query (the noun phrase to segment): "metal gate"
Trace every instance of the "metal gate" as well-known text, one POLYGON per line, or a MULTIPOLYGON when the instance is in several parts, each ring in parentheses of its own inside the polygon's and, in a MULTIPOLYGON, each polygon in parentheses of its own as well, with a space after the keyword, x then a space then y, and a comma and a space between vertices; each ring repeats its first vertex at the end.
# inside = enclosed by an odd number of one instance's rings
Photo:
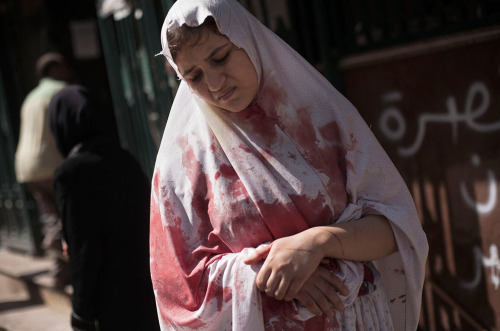
POLYGON ((35 202, 26 192, 23 186, 16 181, 14 166, 15 149, 15 141, 10 122, 10 116, 7 105, 5 92, 2 75, 0 70, 0 182, 0 244, 4 246, 33 254, 39 254, 39 229, 35 202))

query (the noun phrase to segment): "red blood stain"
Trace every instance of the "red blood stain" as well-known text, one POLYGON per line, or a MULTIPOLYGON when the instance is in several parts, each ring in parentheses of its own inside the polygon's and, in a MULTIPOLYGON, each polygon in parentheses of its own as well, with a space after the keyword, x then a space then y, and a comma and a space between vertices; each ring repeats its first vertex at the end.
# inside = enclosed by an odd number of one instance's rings
POLYGON ((156 188, 156 190, 159 190, 160 186, 159 185, 159 172, 156 168, 155 171, 153 175, 153 180, 152 182, 153 188, 156 188))
POLYGON ((247 198, 248 198, 248 194, 246 189, 242 181, 238 179, 228 184, 228 190, 234 200, 236 201, 242 198, 242 197, 247 198))
POLYGON ((216 300, 217 306, 217 310, 220 311, 222 310, 223 299, 224 293, 224 289, 222 286, 222 274, 220 270, 218 270, 218 275, 208 284, 208 288, 204 291, 205 295, 204 300, 208 303, 214 300, 216 300))
POLYGON ((337 123, 333 121, 319 128, 320 133, 323 138, 330 143, 337 151, 338 156, 344 163, 343 167, 348 167, 351 171, 355 171, 352 163, 345 158, 347 151, 354 151, 357 141, 351 132, 350 137, 350 144, 342 148, 339 146, 343 146, 342 143, 341 133, 337 123))
POLYGON ((223 289, 223 293, 222 297, 224 302, 228 302, 232 297, 232 289, 229 287, 224 287, 223 289))
POLYGON ((333 216, 329 207, 325 204, 325 200, 324 196, 320 195, 315 199, 311 199, 302 195, 290 195, 291 200, 299 212, 306 217, 308 226, 310 227, 326 225, 330 224, 333 216))
POLYGON ((235 201, 239 200, 243 198, 248 198, 248 194, 246 189, 244 185, 238 176, 236 172, 232 166, 227 164, 221 164, 219 167, 219 173, 228 181, 227 188, 227 192, 235 201))
POLYGON ((337 123, 332 122, 318 129, 321 136, 327 142, 320 148, 318 145, 319 140, 316 134, 315 127, 309 114, 308 108, 300 108, 296 111, 298 119, 295 123, 288 123, 284 130, 290 135, 297 145, 303 157, 317 172, 325 174, 328 178, 324 184, 336 214, 339 215, 345 208, 347 204, 347 193, 345 189, 346 181, 346 151, 343 146, 339 128, 337 123))
POLYGON ((187 137, 183 137, 178 140, 179 145, 183 151, 182 158, 182 165, 186 170, 188 178, 191 183, 192 191, 194 191, 199 180, 200 174, 203 174, 203 169, 202 165, 199 160, 197 160, 196 156, 192 147, 188 143, 187 137))
POLYGON ((300 321, 295 319, 295 317, 298 312, 295 301, 279 301, 269 297, 262 292, 263 317, 266 322, 266 328, 273 330, 334 330, 340 328, 337 318, 329 318, 325 316, 316 316, 311 318, 306 321, 300 321))
POLYGON ((308 113, 307 108, 300 108, 296 110, 298 120, 298 124, 294 131, 294 134, 297 138, 297 142, 300 144, 305 143, 309 145, 316 145, 318 141, 316 134, 316 130, 308 113))
POLYGON ((212 199, 212 184, 209 177, 205 174, 202 163, 197 159, 192 146, 188 144, 187 138, 179 139, 179 143, 183 150, 182 163, 185 169, 192 188, 192 207, 201 221, 198 231, 199 238, 206 238, 212 229, 210 225, 209 215, 208 217, 209 204, 212 199))
POLYGON ((283 89, 278 86, 275 81, 271 79, 266 85, 261 92, 258 102, 267 115, 268 117, 275 118, 278 116, 278 107, 286 102, 287 98, 287 94, 283 89))
POLYGON ((237 178, 237 174, 235 170, 232 165, 228 164, 220 164, 219 169, 220 174, 225 178, 228 179, 234 180, 237 178))
POLYGON ((347 146, 347 148, 349 151, 353 151, 354 150, 356 145, 357 145, 357 140, 352 132, 351 134, 350 132, 350 145, 347 146))
POLYGON ((342 142, 341 137, 340 131, 338 125, 335 121, 333 121, 321 127, 319 127, 319 131, 322 137, 329 142, 339 144, 342 142))
POLYGON ((262 201, 256 202, 256 203, 261 215, 264 220, 267 227, 272 234, 274 238, 279 238, 292 235, 305 230, 309 227, 306 221, 293 204, 283 204, 277 201, 270 203, 266 203, 262 201), (286 220, 286 226, 284 226, 283 220, 286 220))
POLYGON ((246 146, 245 146, 242 144, 240 144, 239 147, 241 149, 248 153, 252 153, 252 150, 246 146))
POLYGON ((228 115, 240 124, 246 131, 251 132, 261 139, 264 142, 269 146, 276 138, 277 133, 275 126, 278 119, 274 116, 269 116, 258 104, 254 103, 251 105, 242 112, 229 114, 228 115))
MULTIPOLYGON (((174 237, 182 233, 178 232, 178 219, 172 220, 173 226, 163 227, 161 216, 159 212, 159 207, 154 197, 151 202, 150 250, 153 257, 151 264, 152 278, 153 286, 157 293, 157 298, 162 304, 159 305, 162 318, 176 321, 186 319, 185 323, 189 323, 190 318, 183 307, 188 307, 193 306, 193 300, 189 296, 189 288, 181 277, 171 277, 171 275, 178 274, 179 268, 175 257, 177 253, 181 254, 185 252, 175 252, 176 244, 179 249, 178 242, 176 243, 174 237), (180 295, 172 295, 173 292, 180 295)), ((153 184, 153 189, 158 198, 162 198, 158 193, 158 184, 153 184)), ((167 213, 171 214, 173 210, 168 210, 171 206, 166 203, 167 213)))
POLYGON ((405 273, 404 269, 401 265, 401 267, 397 268, 394 269, 394 273, 400 275, 404 275, 405 273))

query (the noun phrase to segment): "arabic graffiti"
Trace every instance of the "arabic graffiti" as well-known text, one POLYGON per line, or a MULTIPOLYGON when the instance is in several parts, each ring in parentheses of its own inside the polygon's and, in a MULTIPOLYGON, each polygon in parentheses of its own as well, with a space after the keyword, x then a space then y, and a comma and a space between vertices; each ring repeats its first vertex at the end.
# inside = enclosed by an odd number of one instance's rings
POLYGON ((483 267, 484 256, 483 256, 481 248, 477 246, 476 245, 473 249, 474 259, 475 263, 474 264, 474 276, 472 280, 468 281, 466 281, 462 279, 459 280, 460 284, 463 288, 468 290, 472 290, 476 288, 480 285, 483 267))
POLYGON ((497 244, 491 244, 489 250, 489 257, 483 255, 480 247, 476 245, 473 249, 474 259, 474 269, 475 271, 473 279, 469 281, 461 280, 459 281, 462 288, 469 290, 473 290, 479 286, 481 281, 482 272, 483 265, 486 269, 490 268, 490 278, 495 290, 498 290, 500 287, 500 261, 497 244))
MULTIPOLYGON (((465 201, 466 205, 475 210, 480 214, 486 214, 490 213, 494 209, 497 199, 497 184, 495 176, 492 170, 487 170, 488 184, 488 197, 487 201, 483 203, 475 201, 471 198, 464 182, 460 182, 460 192, 464 201, 465 201)), ((471 161, 474 166, 479 166, 480 162, 480 159, 478 155, 474 154, 471 161)))
POLYGON ((500 286, 500 262, 497 245, 491 243, 490 248, 490 257, 483 257, 483 263, 485 267, 490 268, 491 268, 491 280, 494 286, 495 290, 497 290, 500 286))
MULTIPOLYGON (((446 101, 447 109, 447 113, 440 114, 430 113, 423 113, 418 116, 418 129, 416 137, 411 145, 400 147, 397 152, 402 156, 407 157, 415 154, 419 149, 425 137, 428 123, 449 123, 452 127, 452 139, 455 144, 458 136, 458 124, 461 122, 465 123, 470 129, 482 133, 500 130, 500 121, 489 123, 478 123, 477 120, 487 111, 490 106, 490 94, 486 85, 480 81, 476 81, 471 84, 468 90, 465 102, 463 113, 459 113, 455 96, 448 97, 446 101)), ((390 106, 383 111, 379 121, 379 126, 383 134, 390 140, 397 141, 401 139, 406 133, 406 124, 403 116, 400 110, 394 106, 390 106), (390 123, 391 121, 396 124, 391 127, 390 123)), ((402 100, 402 94, 398 91, 392 91, 382 96, 383 102, 396 102, 402 100)))

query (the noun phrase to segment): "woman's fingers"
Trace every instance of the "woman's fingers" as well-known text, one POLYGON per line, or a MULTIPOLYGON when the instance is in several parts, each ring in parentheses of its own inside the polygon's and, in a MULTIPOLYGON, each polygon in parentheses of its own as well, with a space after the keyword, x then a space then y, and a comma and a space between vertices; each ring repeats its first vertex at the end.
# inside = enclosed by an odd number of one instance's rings
POLYGON ((328 302, 330 309, 333 307, 337 310, 342 311, 345 309, 341 298, 338 293, 336 288, 332 286, 332 284, 326 281, 323 277, 319 277, 314 283, 314 285, 317 290, 318 291, 312 292, 317 296, 313 297, 323 303, 322 298, 328 302))
POLYGON ((264 290, 266 294, 267 295, 271 297, 275 297, 275 293, 279 286, 281 282, 281 278, 276 275, 276 273, 271 273, 265 285, 265 289, 264 290))
POLYGON ((341 291, 346 294, 347 289, 337 276, 336 276, 326 268, 320 266, 313 274, 300 290, 294 298, 298 300, 310 310, 314 314, 318 315, 318 309, 322 314, 326 314, 328 316, 333 316, 334 312, 334 309, 341 311, 345 309, 341 298, 338 292, 341 291))
POLYGON ((245 260, 244 263, 251 264, 263 260, 265 260, 256 277, 256 284, 258 288, 269 296, 279 299, 283 299, 292 300, 312 273, 318 266, 322 258, 322 251, 316 248, 312 235, 307 230, 300 233, 289 237, 285 237, 277 239, 270 244, 256 249, 254 254, 245 260))
POLYGON ((278 287, 275 291, 274 293, 274 297, 279 300, 283 300, 287 294, 288 291, 291 284, 291 282, 287 279, 284 277, 282 277, 278 287))
POLYGON ((257 287, 260 291, 264 292, 266 291, 267 283, 272 271, 271 269, 268 269, 264 272, 259 272, 256 277, 255 282, 255 283, 257 287))
POLYGON ((330 258, 323 258, 320 263, 321 265, 328 266, 330 263, 330 258))
POLYGON ((339 293, 345 296, 349 295, 349 292, 347 287, 335 274, 335 273, 326 268, 322 267, 319 267, 317 271, 318 271, 318 273, 321 277, 323 279, 330 285, 329 288, 333 288, 339 293))
POLYGON ((328 316, 333 316, 334 313, 329 301, 325 295, 317 286, 313 284, 310 286, 305 288, 305 290, 312 298, 316 303, 316 304, 320 309, 322 313, 328 316))
MULTIPOLYGON (((294 298, 296 297, 299 292, 303 287, 304 286, 304 282, 303 282, 295 280, 289 285, 288 290, 284 298, 286 301, 290 301, 294 298)), ((312 276, 310 279, 313 278, 312 276)))
POLYGON ((282 273, 272 271, 270 268, 267 273, 261 274, 263 275, 258 274, 256 278, 256 284, 259 289, 264 292, 269 296, 281 300, 284 298, 290 284, 290 282, 285 275, 281 274, 282 273))
POLYGON ((314 299, 310 296, 308 292, 304 291, 300 291, 295 298, 296 299, 303 305, 307 308, 309 309, 309 311, 315 315, 321 315, 322 311, 314 299))
POLYGON ((266 258, 269 253, 270 250, 272 245, 270 244, 262 244, 256 248, 252 254, 243 261, 245 264, 252 265, 256 264, 260 262, 266 258))
POLYGON ((308 281, 295 297, 295 299, 299 301, 306 307, 315 315, 320 315, 324 314, 330 317, 334 315, 334 308, 339 310, 343 310, 343 306, 335 305, 332 304, 327 296, 324 292, 324 286, 327 282, 319 278, 314 281, 308 281), (317 284, 318 280, 324 284, 318 287, 317 284))

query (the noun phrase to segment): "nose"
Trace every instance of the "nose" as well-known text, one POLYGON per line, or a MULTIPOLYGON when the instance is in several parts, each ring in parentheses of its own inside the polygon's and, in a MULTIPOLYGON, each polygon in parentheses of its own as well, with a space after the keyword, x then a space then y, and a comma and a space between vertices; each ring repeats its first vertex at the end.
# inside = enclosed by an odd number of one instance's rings
POLYGON ((226 75, 224 73, 217 70, 210 70, 205 73, 206 85, 207 83, 208 89, 212 92, 216 92, 222 89, 226 79, 226 75))

